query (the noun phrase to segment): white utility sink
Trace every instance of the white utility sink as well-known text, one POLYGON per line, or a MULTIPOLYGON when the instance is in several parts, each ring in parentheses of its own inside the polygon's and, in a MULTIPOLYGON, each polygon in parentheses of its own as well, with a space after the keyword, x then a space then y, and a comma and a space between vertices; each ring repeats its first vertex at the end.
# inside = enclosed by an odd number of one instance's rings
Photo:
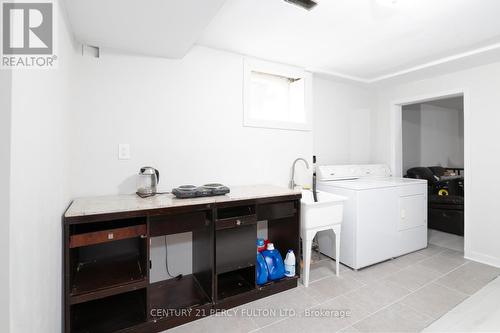
POLYGON ((317 196, 318 202, 314 202, 313 193, 310 189, 302 191, 301 208, 301 229, 306 230, 331 225, 340 224, 343 216, 343 203, 348 199, 345 197, 321 191, 317 191, 317 196))
POLYGON ((325 192, 317 191, 317 202, 314 202, 313 191, 302 191, 301 208, 301 233, 304 263, 303 268, 302 280, 305 287, 308 287, 311 257, 312 242, 317 232, 331 230, 335 236, 336 264, 336 274, 339 275, 339 264, 340 242, 341 223, 343 218, 343 205, 347 198, 345 197, 325 192))

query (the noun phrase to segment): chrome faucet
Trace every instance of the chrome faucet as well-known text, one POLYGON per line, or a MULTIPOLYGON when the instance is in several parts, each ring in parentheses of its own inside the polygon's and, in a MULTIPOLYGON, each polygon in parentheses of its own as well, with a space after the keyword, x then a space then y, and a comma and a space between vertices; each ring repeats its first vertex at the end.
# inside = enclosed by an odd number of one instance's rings
POLYGON ((303 158, 297 158, 293 163, 292 167, 292 171, 291 178, 289 183, 289 187, 290 189, 294 189, 296 185, 294 180, 295 170, 296 163, 299 161, 303 161, 305 164, 307 169, 309 169, 309 165, 307 161, 303 158))

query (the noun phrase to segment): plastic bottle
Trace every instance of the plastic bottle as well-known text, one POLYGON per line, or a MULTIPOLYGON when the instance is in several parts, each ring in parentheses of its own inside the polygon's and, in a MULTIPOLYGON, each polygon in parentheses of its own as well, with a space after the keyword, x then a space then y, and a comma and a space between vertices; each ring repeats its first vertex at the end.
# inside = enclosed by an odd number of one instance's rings
POLYGON ((256 256, 257 256, 256 277, 256 282, 258 285, 262 285, 266 283, 268 280, 268 271, 266 263, 264 258, 261 253, 257 253, 256 256))
POLYGON ((295 266, 296 260, 294 252, 290 249, 291 250, 288 250, 284 263, 285 269, 285 276, 290 277, 294 277, 295 275, 295 266))
POLYGON ((273 243, 268 243, 266 250, 262 251, 262 256, 264 257, 267 267, 269 275, 268 278, 270 280, 278 280, 284 277, 284 264, 283 260, 279 251, 275 249, 273 243))
POLYGON ((266 249, 265 240, 261 238, 259 238, 256 243, 257 247, 257 251, 260 252, 261 252, 266 249))

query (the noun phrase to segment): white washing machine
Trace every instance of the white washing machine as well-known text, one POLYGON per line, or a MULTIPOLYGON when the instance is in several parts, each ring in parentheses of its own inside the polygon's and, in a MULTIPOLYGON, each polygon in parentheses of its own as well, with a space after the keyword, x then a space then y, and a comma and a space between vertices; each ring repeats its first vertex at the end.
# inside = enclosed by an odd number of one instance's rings
MULTIPOLYGON (((415 251, 427 247, 427 180, 422 180, 391 177, 390 168, 386 165, 331 165, 317 167, 318 182, 317 189, 344 196, 349 199, 344 203, 344 216, 343 220, 340 247, 340 262, 354 269, 358 269, 415 251)), ((333 233, 326 231, 318 234, 317 238, 321 252, 329 257, 336 258, 333 233)))

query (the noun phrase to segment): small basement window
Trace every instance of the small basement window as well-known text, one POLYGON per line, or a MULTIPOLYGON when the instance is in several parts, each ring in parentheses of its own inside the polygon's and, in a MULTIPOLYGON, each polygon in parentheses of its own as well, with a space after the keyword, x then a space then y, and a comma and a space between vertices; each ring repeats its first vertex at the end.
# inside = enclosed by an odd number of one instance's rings
POLYGON ((244 126, 286 129, 295 130, 311 130, 311 110, 310 106, 311 92, 311 74, 299 69, 293 67, 261 61, 245 59, 245 64, 244 87, 244 126))

